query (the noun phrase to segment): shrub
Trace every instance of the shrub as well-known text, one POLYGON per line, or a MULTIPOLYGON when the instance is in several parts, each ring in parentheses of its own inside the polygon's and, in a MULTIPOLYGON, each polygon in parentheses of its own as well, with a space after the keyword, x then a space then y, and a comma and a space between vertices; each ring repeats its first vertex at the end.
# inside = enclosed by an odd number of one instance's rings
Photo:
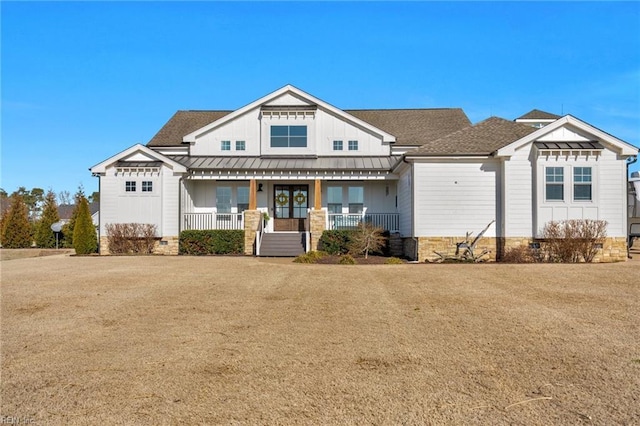
POLYGON ((352 234, 356 231, 350 230, 324 230, 319 240, 318 247, 320 250, 332 255, 339 255, 349 253, 349 246, 352 234))
POLYGON ((76 254, 83 255, 94 253, 97 251, 97 237, 95 228, 92 220, 88 202, 86 198, 83 195, 76 206, 77 213, 74 227, 73 228, 73 244, 76 254))
POLYGON ((127 223, 123 224, 107 224, 106 229, 109 248, 109 252, 113 254, 152 254, 155 244, 157 227, 153 224, 127 223))
POLYGON ((189 255, 233 254, 244 254, 244 230, 189 230, 187 231, 182 231, 180 235, 179 246, 179 253, 189 255))
POLYGON ((365 259, 368 258, 369 252, 373 252, 380 253, 387 243, 388 239, 383 234, 382 228, 373 226, 373 225, 365 223, 360 223, 357 230, 351 233, 350 240, 348 244, 349 252, 357 254, 364 254, 365 259))
POLYGON ((510 263, 532 263, 541 261, 540 253, 528 246, 523 245, 521 246, 513 247, 505 251, 504 255, 500 259, 501 262, 510 263))
POLYGON ((12 202, 4 220, 2 226, 2 243, 4 248, 27 248, 31 247, 32 241, 32 229, 28 217, 28 209, 21 195, 16 194, 11 197, 12 202))
POLYGON ((404 264, 404 262, 402 259, 395 257, 389 257, 391 258, 386 259, 385 264, 404 264))
POLYGON ((592 262, 598 250, 598 245, 605 242, 607 222, 602 220, 595 220, 587 219, 585 220, 575 220, 553 221, 547 223, 543 229, 542 234, 544 241, 541 246, 547 260, 553 262, 579 262, 582 260, 585 262, 592 262))
POLYGON ((321 251, 310 251, 306 253, 298 256, 293 260, 293 262, 298 263, 307 263, 305 264, 317 263, 319 259, 320 259, 325 256, 326 256, 326 253, 321 251))
POLYGON ((341 256, 339 261, 338 263, 342 265, 353 265, 357 263, 354 258, 350 255, 348 254, 344 254, 346 255, 341 256))

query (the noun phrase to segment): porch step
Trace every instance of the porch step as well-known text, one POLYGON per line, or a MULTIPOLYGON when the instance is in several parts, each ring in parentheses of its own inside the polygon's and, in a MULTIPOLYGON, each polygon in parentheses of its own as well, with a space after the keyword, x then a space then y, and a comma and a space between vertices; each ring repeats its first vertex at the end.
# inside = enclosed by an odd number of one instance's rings
POLYGON ((305 234, 301 232, 288 232, 284 233, 276 232, 263 234, 260 250, 260 257, 293 257, 304 254, 305 250, 304 246, 305 242, 305 234))

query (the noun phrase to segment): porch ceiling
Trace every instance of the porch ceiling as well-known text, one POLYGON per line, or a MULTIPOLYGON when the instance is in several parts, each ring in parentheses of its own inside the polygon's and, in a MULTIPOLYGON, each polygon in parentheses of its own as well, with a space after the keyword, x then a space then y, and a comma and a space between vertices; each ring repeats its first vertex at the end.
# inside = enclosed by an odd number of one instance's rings
POLYGON ((254 172, 259 171, 314 172, 323 171, 340 172, 355 171, 390 172, 395 165, 401 160, 401 156, 344 157, 323 157, 301 158, 274 158, 238 156, 212 157, 172 156, 170 158, 192 170, 203 171, 231 171, 235 172, 246 171, 254 172))

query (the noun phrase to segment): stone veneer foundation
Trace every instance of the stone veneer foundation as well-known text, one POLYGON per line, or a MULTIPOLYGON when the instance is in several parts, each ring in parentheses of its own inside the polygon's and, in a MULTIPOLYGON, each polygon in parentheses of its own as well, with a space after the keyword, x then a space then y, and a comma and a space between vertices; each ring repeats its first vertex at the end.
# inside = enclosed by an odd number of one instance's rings
MULTIPOLYGON (((153 254, 164 255, 179 255, 179 236, 166 236, 159 239, 155 241, 154 247, 153 254)), ((108 240, 108 237, 104 236, 100 236, 99 253, 101 255, 110 255, 108 240)))
MULTIPOLYGON (((438 259, 438 255, 433 252, 436 251, 446 256, 454 256, 456 249, 456 243, 463 241, 465 237, 418 237, 417 260, 421 262, 438 259)), ((485 249, 491 252, 484 257, 489 261, 495 261, 504 253, 510 249, 529 245, 534 239, 527 237, 510 237, 506 238, 482 237, 478 243, 475 250, 476 254, 480 254, 485 249)), ((627 240, 623 237, 607 237, 602 247, 592 262, 599 263, 618 262, 627 260, 627 240)), ((405 256, 411 258, 415 258, 416 254, 416 239, 409 238, 405 238, 403 242, 405 256)))
POLYGON ((263 217, 263 213, 258 210, 244 210, 244 255, 255 255, 254 245, 256 238, 257 231, 260 223, 263 217))

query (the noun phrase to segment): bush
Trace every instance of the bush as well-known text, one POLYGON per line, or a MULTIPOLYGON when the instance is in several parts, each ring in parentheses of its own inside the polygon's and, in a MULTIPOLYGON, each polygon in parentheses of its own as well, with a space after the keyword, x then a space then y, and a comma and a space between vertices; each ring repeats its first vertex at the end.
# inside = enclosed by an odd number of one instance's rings
POLYGON ((389 257, 385 262, 385 264, 403 264, 405 263, 402 259, 395 257, 389 257))
POLYGON ((523 245, 511 248, 505 251, 504 255, 500 259, 501 262, 510 263, 530 263, 539 262, 543 259, 540 258, 540 253, 533 249, 528 246, 523 245))
POLYGON ((356 231, 350 230, 324 230, 321 236, 318 245, 319 250, 323 251, 331 255, 336 255, 347 254, 349 251, 349 246, 351 242, 351 236, 356 231))
POLYGON ((293 262, 298 263, 304 263, 308 264, 317 263, 319 259, 320 259, 325 256, 326 256, 326 253, 321 251, 310 251, 306 253, 298 256, 293 260, 293 262))
POLYGON ((341 256, 339 261, 338 263, 342 265, 353 265, 357 263, 353 257, 351 255, 347 254, 342 256, 341 256))
POLYGON ((350 240, 348 245, 350 253, 359 254, 364 253, 365 260, 368 256, 369 252, 376 253, 381 253, 381 250, 388 244, 388 238, 384 236, 382 228, 373 226, 372 224, 360 223, 357 230, 350 235, 350 240))
POLYGON ((82 195, 76 207, 77 213, 74 227, 73 228, 73 246, 77 255, 84 255, 94 253, 97 251, 97 239, 96 230, 92 220, 88 202, 86 198, 82 195))
POLYGON ((607 222, 602 220, 595 220, 587 219, 585 220, 575 220, 553 221, 547 223, 543 229, 542 234, 543 241, 541 247, 547 260, 551 262, 592 262, 598 251, 598 245, 605 242, 607 222))
POLYGON ((126 223, 124 224, 107 224, 106 229, 108 241, 109 252, 113 254, 149 254, 153 253, 155 243, 157 226, 152 224, 126 223))
POLYGON ((179 253, 189 255, 233 254, 244 254, 244 230, 189 230, 187 231, 182 231, 180 235, 179 246, 179 253))

